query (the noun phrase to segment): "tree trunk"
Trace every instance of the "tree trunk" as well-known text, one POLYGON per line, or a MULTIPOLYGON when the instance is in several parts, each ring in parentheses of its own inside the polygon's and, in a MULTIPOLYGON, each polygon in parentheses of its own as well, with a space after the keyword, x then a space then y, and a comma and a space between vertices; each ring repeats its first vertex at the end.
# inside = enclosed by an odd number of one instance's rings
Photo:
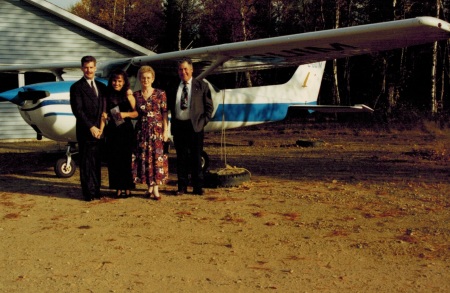
POLYGON ((436 77, 437 71, 437 51, 438 45, 437 47, 437 42, 434 42, 433 49, 432 63, 431 76, 431 113, 434 117, 437 113, 438 106, 437 103, 437 91, 436 89, 437 87, 436 83, 437 83, 436 77))
MULTIPOLYGON (((431 112, 432 116, 436 115, 438 111, 437 94, 437 78, 436 80, 437 68, 438 42, 434 42, 433 49, 432 61, 431 78, 431 112)), ((440 0, 436 0, 436 16, 439 17, 440 11, 440 0)))
POLYGON ((180 11, 180 21, 178 31, 178 42, 177 46, 179 51, 183 50, 182 49, 182 34, 183 28, 184 14, 183 5, 180 11))
MULTIPOLYGON (((246 41, 248 37, 248 34, 246 26, 245 6, 245 2, 246 1, 242 0, 240 2, 240 11, 241 21, 241 25, 243 36, 243 41, 246 41)), ((248 87, 252 87, 252 83, 251 76, 250 72, 246 71, 245 74, 245 78, 247 86, 248 87)))
POLYGON ((109 21, 111 21, 111 25, 112 31, 116 32, 115 28, 116 22, 116 16, 117 18, 116 14, 117 4, 117 0, 114 1, 113 10, 113 15, 111 20, 109 21))
MULTIPOLYGON (((334 88, 334 104, 336 105, 340 105, 340 96, 339 91, 338 72, 338 66, 337 61, 335 58, 333 61, 333 68, 334 88)), ((340 16, 340 5, 338 1, 336 4, 336 9, 335 14, 336 12, 335 25, 335 29, 339 28, 340 16)))

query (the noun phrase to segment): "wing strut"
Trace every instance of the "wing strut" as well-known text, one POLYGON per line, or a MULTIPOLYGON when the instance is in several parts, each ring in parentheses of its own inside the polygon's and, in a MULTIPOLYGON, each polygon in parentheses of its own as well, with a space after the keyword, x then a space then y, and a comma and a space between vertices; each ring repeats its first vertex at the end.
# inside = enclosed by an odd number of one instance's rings
POLYGON ((58 68, 53 70, 52 71, 52 72, 56 77, 58 81, 64 81, 63 77, 61 76, 65 73, 63 69, 62 68, 58 68))
POLYGON ((196 79, 201 80, 212 72, 218 67, 222 65, 227 61, 231 59, 233 57, 226 56, 222 56, 213 62, 211 66, 204 71, 198 76, 197 75, 196 79))

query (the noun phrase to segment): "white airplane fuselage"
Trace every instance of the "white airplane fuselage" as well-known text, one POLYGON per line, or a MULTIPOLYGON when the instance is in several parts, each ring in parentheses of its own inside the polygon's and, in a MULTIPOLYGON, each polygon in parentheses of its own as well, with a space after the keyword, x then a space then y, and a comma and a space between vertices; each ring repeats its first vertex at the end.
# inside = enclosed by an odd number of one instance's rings
MULTIPOLYGON (((290 106, 301 105, 312 105, 316 104, 324 68, 325 62, 301 65, 290 80, 285 84, 248 88, 216 90, 210 85, 214 108, 212 119, 206 126, 205 131, 216 131, 276 121, 284 119, 290 106)), ((66 142, 76 142, 75 119, 70 106, 69 91, 74 81, 62 81, 36 84, 22 87, 17 91, 46 91, 51 94, 47 97, 35 100, 25 100, 19 106, 19 110, 24 120, 41 135, 52 140, 66 142)))

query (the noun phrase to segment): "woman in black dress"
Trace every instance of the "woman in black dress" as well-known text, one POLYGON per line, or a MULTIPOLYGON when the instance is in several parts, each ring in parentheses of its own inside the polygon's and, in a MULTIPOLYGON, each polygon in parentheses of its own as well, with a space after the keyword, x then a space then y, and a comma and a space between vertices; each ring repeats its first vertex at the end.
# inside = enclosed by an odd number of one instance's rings
POLYGON ((109 178, 109 189, 116 189, 116 196, 121 198, 124 194, 128 197, 131 193, 130 190, 136 188, 133 180, 131 167, 132 165, 132 149, 134 145, 134 131, 131 119, 137 117, 138 113, 135 109, 136 102, 131 90, 129 81, 126 73, 120 69, 112 72, 109 79, 106 98, 106 113, 103 114, 107 122, 104 133, 105 137, 109 178))

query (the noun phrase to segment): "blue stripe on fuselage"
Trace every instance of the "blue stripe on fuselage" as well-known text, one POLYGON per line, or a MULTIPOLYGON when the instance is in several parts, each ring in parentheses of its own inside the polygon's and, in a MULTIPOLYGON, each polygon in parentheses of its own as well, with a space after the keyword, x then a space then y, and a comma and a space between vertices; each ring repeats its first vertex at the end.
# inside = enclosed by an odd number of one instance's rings
MULTIPOLYGON (((222 121, 224 110, 225 121, 236 121, 259 122, 277 121, 282 120, 286 117, 287 113, 289 107, 297 103, 260 103, 258 104, 219 104, 215 114, 210 121, 222 121)), ((41 107, 56 105, 63 105, 70 104, 69 100, 44 100, 33 108, 27 109, 20 109, 23 111, 32 111, 41 107)), ((69 115, 73 115, 72 113, 56 112, 50 112, 44 115, 46 116, 69 115)), ((303 103, 299 103, 297 104, 306 105, 303 103)))
MULTIPOLYGON (((220 104, 214 116, 211 121, 222 121, 222 114, 225 109, 225 121, 239 121, 258 122, 275 121, 284 119, 287 113, 288 107, 293 104, 281 103, 274 104, 271 103, 267 104, 220 104)), ((26 109, 22 109, 22 111, 32 111, 42 107, 48 107, 54 105, 62 105, 69 104, 69 100, 51 100, 45 101, 45 100, 32 108, 26 109)), ((52 112, 45 115, 45 116, 56 115, 71 115, 67 113, 56 112, 52 112)))
MULTIPOLYGON (((219 105, 215 114, 210 121, 222 121, 223 115, 225 121, 235 121, 258 122, 262 122, 277 121, 282 120, 286 117, 288 109, 290 106, 298 104, 305 105, 304 103, 261 103, 259 104, 221 104, 219 105)), ((313 102, 311 105, 317 103, 313 102)))
MULTIPOLYGON (((257 104, 222 104, 218 105, 215 115, 212 117, 211 121, 222 121, 224 111, 225 113, 225 121, 236 121, 259 122, 275 121, 282 120, 286 117, 289 106, 295 105, 297 103, 268 103, 264 104, 261 103, 257 104)), ((44 100, 33 108, 25 109, 20 109, 23 111, 32 111, 42 107, 45 107, 55 105, 69 105, 71 101, 62 99, 60 100, 44 100)), ((67 115, 71 115, 71 113, 55 112, 50 112, 44 116, 67 115)), ((299 103, 297 104, 306 105, 303 103, 299 103)), ((314 101, 312 104, 316 104, 314 101)))

